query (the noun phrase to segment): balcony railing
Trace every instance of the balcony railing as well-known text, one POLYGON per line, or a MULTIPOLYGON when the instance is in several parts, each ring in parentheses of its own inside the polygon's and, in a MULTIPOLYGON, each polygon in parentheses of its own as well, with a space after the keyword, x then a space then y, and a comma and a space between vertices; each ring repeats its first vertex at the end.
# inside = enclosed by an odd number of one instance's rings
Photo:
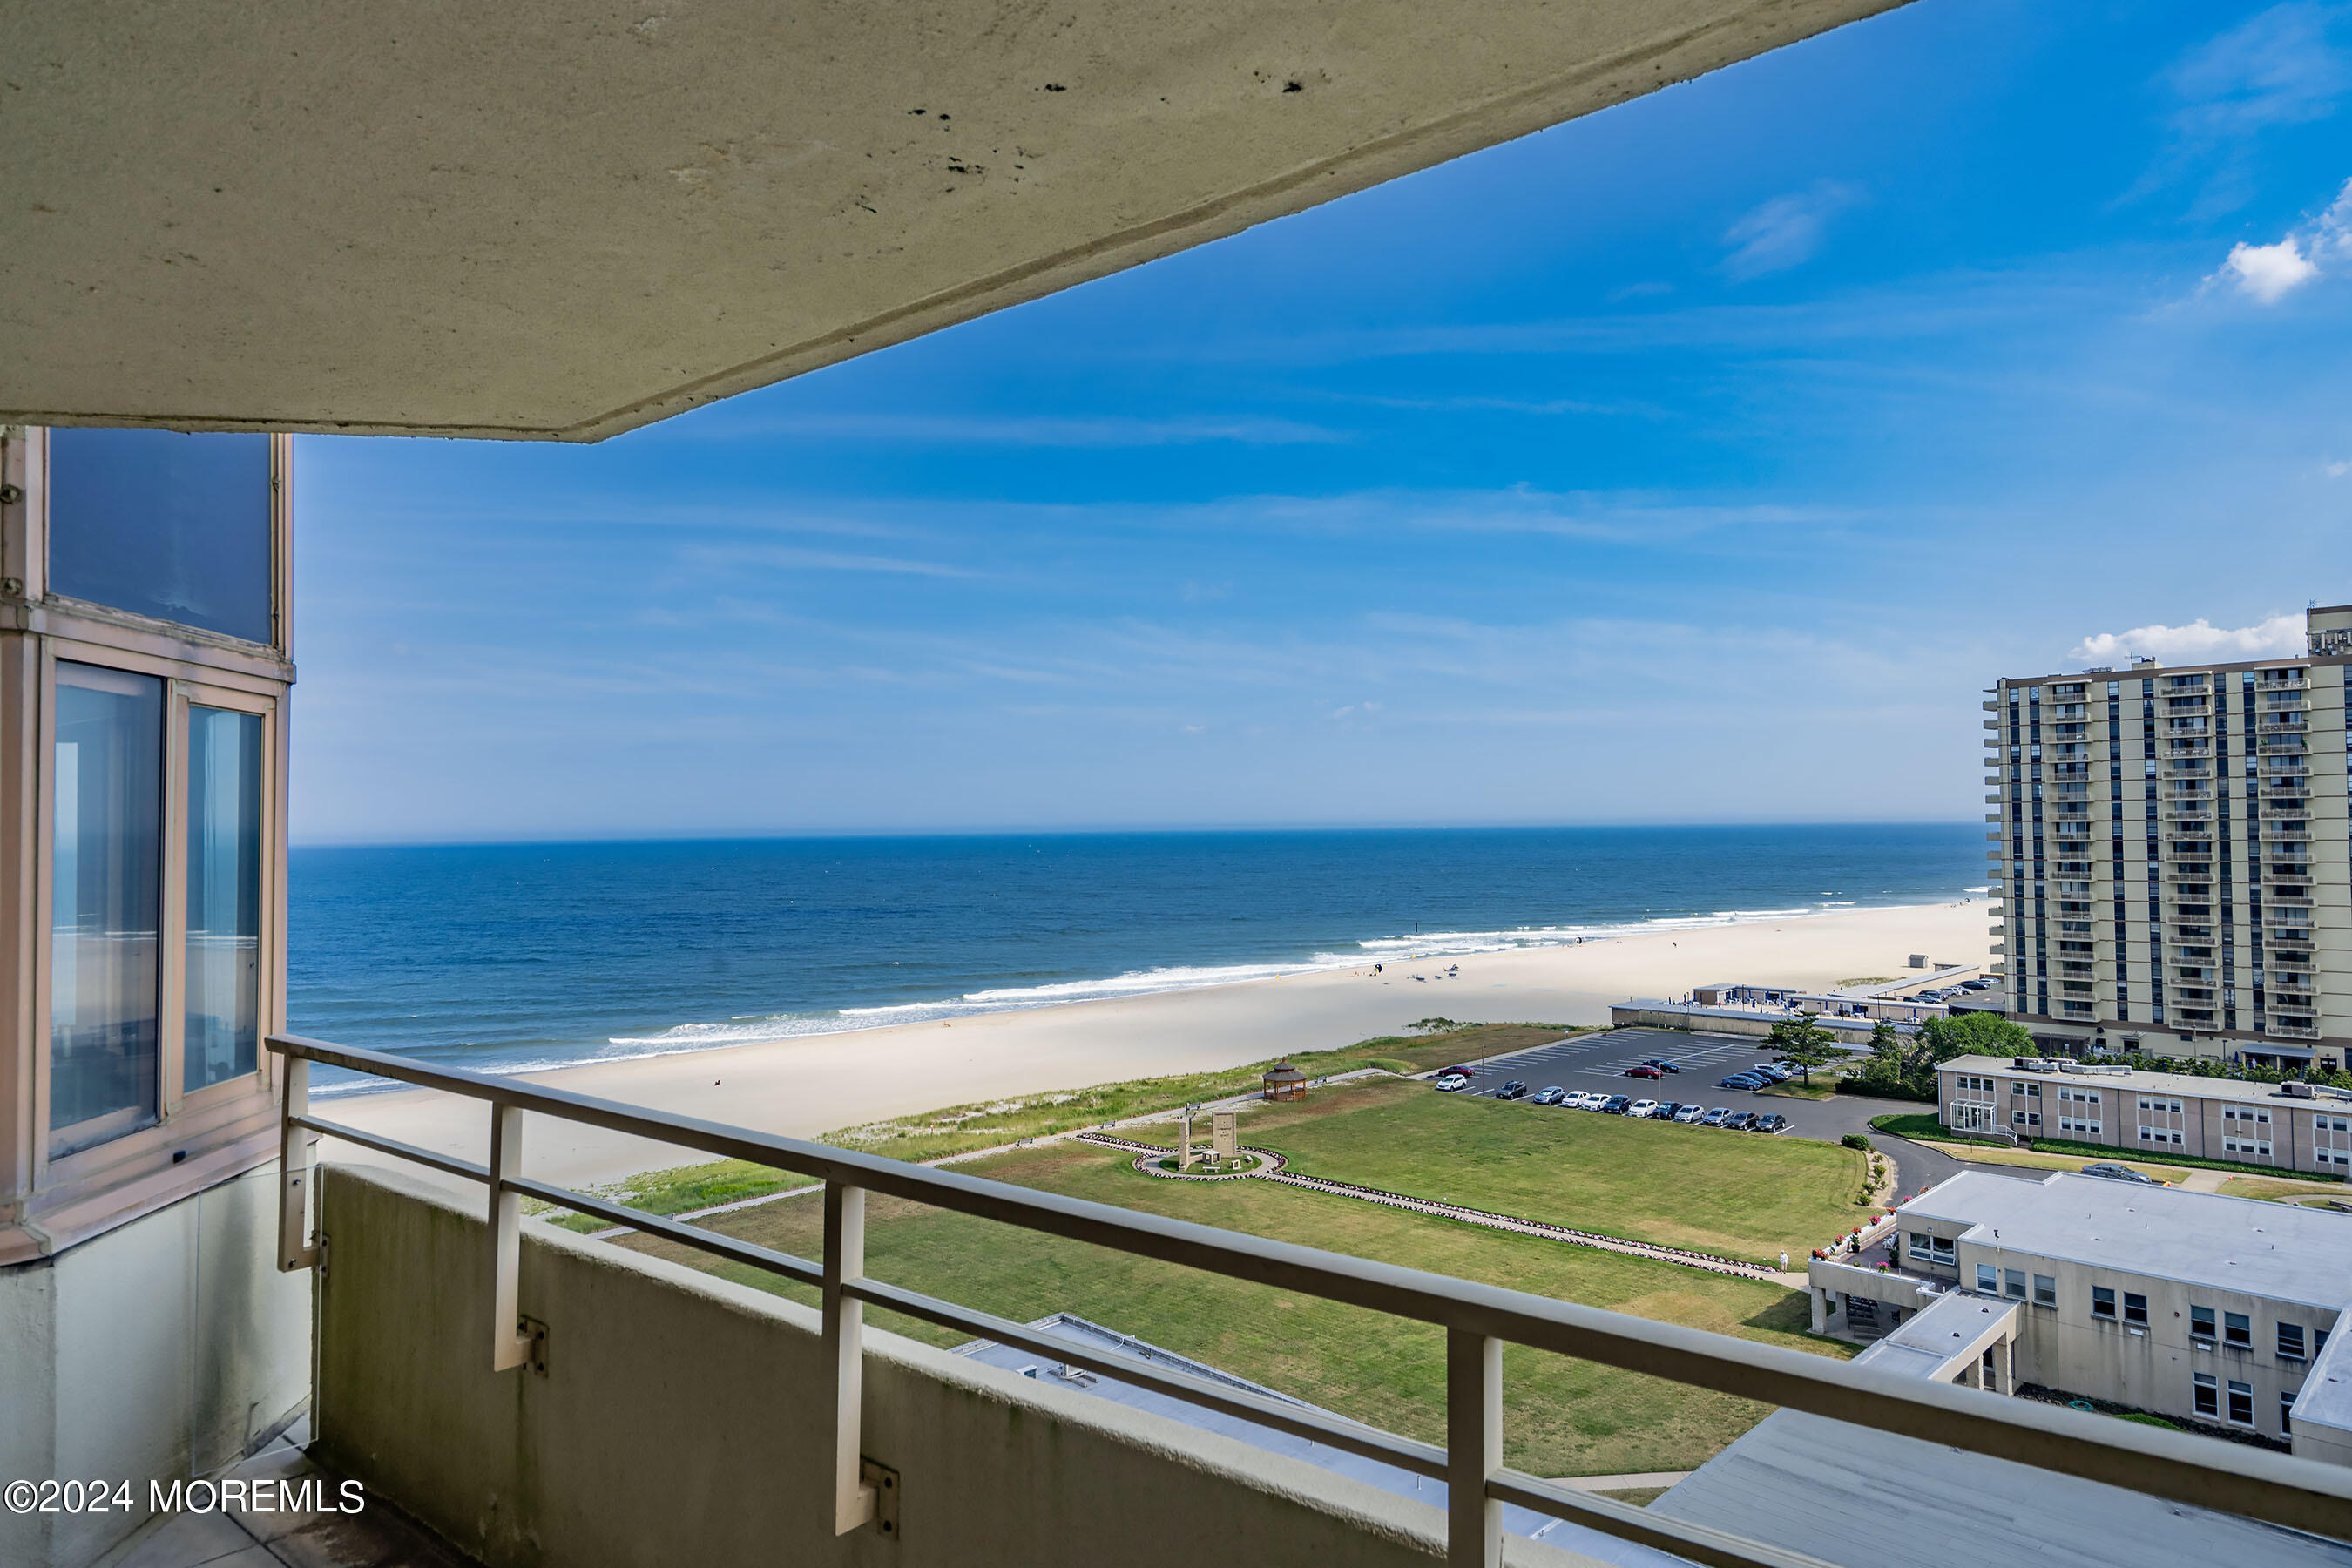
POLYGON ((1502 1466, 1502 1347, 1508 1342, 2338 1539, 2352 1539, 2352 1470, 1866 1367, 1520 1292, 810 1142, 293 1036, 270 1036, 266 1047, 282 1058, 280 1268, 310 1268, 320 1256, 308 1238, 309 1131, 485 1185, 492 1250, 489 1318, 482 1326, 493 1372, 522 1368, 534 1352, 520 1321, 520 1199, 527 1196, 818 1289, 828 1386, 814 1392, 831 1408, 831 1500, 836 1535, 863 1529, 876 1515, 875 1489, 861 1478, 863 1311, 868 1304, 1027 1351, 1445 1482, 1449 1568, 1486 1568, 1501 1560, 1501 1505, 1510 1503, 1719 1568, 1797 1568, 1810 1558, 1588 1494, 1502 1466), (1442 1447, 1234 1390, 1115 1352, 1096 1351, 1004 1319, 869 1278, 864 1267, 867 1192, 1438 1326, 1446 1331, 1446 1444, 1442 1447), (815 1178, 823 1184, 824 1257, 807 1260, 521 1175, 525 1111, 815 1178), (480 1165, 311 1116, 307 1099, 311 1062, 478 1100, 488 1111, 489 1161, 480 1165))

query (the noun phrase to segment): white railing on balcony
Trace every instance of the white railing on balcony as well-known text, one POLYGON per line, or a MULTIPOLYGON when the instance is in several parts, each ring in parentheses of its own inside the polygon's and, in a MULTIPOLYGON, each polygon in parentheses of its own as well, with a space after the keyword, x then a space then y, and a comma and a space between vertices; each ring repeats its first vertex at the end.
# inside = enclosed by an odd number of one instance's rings
POLYGON ((528 1195, 819 1289, 833 1431, 832 1488, 836 1534, 864 1529, 876 1516, 875 1489, 861 1477, 863 1313, 867 1304, 1013 1346, 1441 1480, 1448 1487, 1448 1568, 1495 1568, 1501 1562, 1502 1504, 1514 1504, 1720 1568, 1822 1568, 1802 1555, 1593 1496, 1502 1466, 1502 1346, 1516 1343, 2339 1539, 2352 1539, 2352 1470, 1954 1385, 1937 1384, 1675 1325, 789 1138, 293 1036, 270 1036, 266 1047, 282 1058, 280 1268, 296 1271, 318 1264, 307 1220, 310 1131, 484 1184, 492 1256, 491 1320, 483 1325, 493 1371, 522 1368, 533 1353, 520 1310, 520 1199, 528 1195), (1253 1395, 1126 1356, 1043 1335, 1025 1325, 869 1278, 865 1271, 865 1198, 870 1192, 1431 1324, 1446 1331, 1446 1443, 1443 1447, 1253 1395), (814 1262, 524 1176, 520 1163, 526 1111, 816 1178, 824 1184, 824 1258, 814 1262), (478 1100, 488 1112, 489 1163, 479 1165, 312 1116, 308 1107, 309 1065, 315 1062, 478 1100))

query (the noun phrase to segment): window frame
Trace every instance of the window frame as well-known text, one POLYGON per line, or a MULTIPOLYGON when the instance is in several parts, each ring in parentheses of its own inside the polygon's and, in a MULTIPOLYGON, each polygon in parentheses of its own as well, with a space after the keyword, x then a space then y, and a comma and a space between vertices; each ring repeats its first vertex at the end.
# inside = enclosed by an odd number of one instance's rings
POLYGON ((196 706, 255 714, 262 721, 260 852, 261 920, 258 1035, 280 1032, 285 953, 285 910, 281 844, 287 764, 281 742, 282 701, 273 684, 133 650, 56 635, 44 640, 40 655, 37 762, 38 796, 34 840, 39 847, 34 889, 34 1027, 30 1037, 34 1184, 37 1188, 72 1182, 135 1160, 227 1121, 274 1080, 268 1052, 257 1050, 257 1070, 188 1093, 184 1086, 187 776, 188 709, 196 706), (56 823, 57 665, 63 662, 160 678, 164 689, 160 910, 157 962, 158 1035, 156 1120, 115 1137, 61 1153, 49 1120, 51 946, 55 868, 48 850, 56 823))
POLYGON ((2189 1333, 2192 1342, 2201 1340, 2209 1343, 2219 1342, 2219 1317, 2214 1308, 2192 1304, 2189 1309, 2189 1333))

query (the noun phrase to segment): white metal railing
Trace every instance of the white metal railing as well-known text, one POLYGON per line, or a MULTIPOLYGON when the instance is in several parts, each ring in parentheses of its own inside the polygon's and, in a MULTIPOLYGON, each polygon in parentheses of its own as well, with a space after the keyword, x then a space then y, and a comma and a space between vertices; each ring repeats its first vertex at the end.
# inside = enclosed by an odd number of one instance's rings
POLYGON ((1801 1352, 793 1139, 294 1036, 270 1036, 266 1047, 282 1058, 280 1269, 315 1267, 308 1215, 312 1132, 485 1184, 493 1296, 488 1331, 492 1370, 521 1368, 531 1356, 519 1300, 521 1198, 526 1196, 636 1229, 819 1289, 831 1408, 835 1532, 850 1533, 876 1520, 876 1492, 862 1476, 862 1317, 866 1304, 1027 1350, 1446 1483, 1449 1568, 1500 1568, 1502 1504, 1517 1505, 1719 1568, 1829 1568, 1811 1557, 1571 1489, 1502 1465, 1502 1346, 1507 1342, 2339 1539, 2352 1540, 2352 1470, 1844 1363, 1801 1352), (1446 1334, 1446 1445, 1438 1447, 1043 1334, 1020 1323, 866 1277, 864 1263, 865 1196, 868 1191, 1441 1327, 1446 1334), (525 1111, 814 1177, 824 1183, 824 1257, 814 1262, 522 1175, 525 1111), (310 1115, 307 1084, 313 1061, 477 1100, 488 1107, 489 1161, 481 1165, 310 1115))

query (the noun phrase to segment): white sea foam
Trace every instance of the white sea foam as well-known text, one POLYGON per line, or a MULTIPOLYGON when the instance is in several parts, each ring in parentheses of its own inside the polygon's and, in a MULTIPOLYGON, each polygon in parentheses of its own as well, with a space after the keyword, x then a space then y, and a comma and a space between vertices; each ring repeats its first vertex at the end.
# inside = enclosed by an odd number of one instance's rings
MULTIPOLYGON (((1351 951, 1323 951, 1297 963, 1157 967, 1105 977, 984 989, 951 998, 681 1025, 646 1035, 611 1037, 610 1049, 587 1060, 608 1061, 964 1017, 979 1015, 1243 983, 1299 973, 1539 948, 1635 935, 1708 929, 1812 916, 1859 907, 1853 900, 1727 911, 1616 922, 1519 927, 1507 930, 1423 932, 1361 939, 1351 951)), ((504 1070, 535 1070, 580 1064, 576 1058, 504 1070)))

